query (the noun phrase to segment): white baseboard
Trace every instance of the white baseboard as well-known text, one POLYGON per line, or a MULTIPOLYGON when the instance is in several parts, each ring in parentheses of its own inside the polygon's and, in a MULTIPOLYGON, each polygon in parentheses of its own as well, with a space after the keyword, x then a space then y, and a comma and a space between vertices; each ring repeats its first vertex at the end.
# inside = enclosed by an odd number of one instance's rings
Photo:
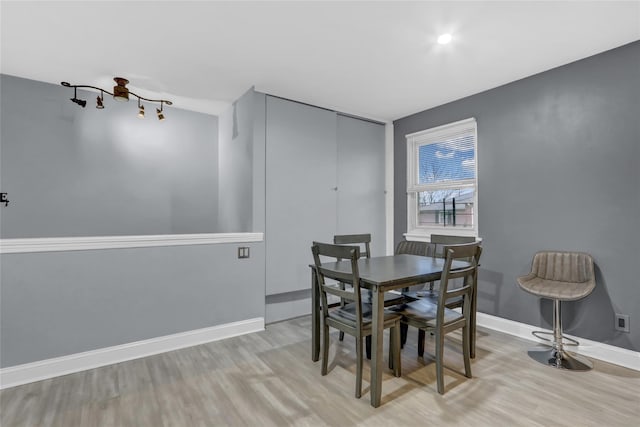
POLYGON ((99 367, 179 349, 264 330, 264 318, 254 318, 222 325, 179 333, 121 345, 94 350, 0 369, 0 389, 7 388, 99 367))
MULTIPOLYGON (((630 350, 566 334, 565 335, 576 340, 580 343, 578 347, 572 347, 570 350, 583 355, 638 371, 640 371, 640 353, 630 350)), ((551 331, 514 321, 478 312, 477 315, 477 324, 479 326, 516 336, 528 340, 543 343, 532 335, 531 332, 540 330, 551 331)))

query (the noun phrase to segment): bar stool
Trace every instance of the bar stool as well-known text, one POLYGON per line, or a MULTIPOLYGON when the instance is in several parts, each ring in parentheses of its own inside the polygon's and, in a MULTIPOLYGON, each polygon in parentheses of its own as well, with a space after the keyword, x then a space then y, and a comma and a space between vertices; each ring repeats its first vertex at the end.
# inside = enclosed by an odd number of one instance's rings
POLYGON ((531 333, 538 338, 551 343, 551 347, 536 348, 528 351, 529 356, 540 363, 560 369, 580 371, 590 370, 593 364, 584 357, 565 350, 564 346, 578 346, 577 341, 563 335, 561 315, 561 302, 579 300, 589 295, 595 287, 594 265, 592 257, 588 254, 580 252, 562 252, 542 251, 535 254, 532 264, 531 273, 517 278, 518 283, 523 290, 540 297, 552 299, 554 303, 553 320, 553 332, 535 331, 531 333), (540 335, 552 335, 550 339, 540 335))

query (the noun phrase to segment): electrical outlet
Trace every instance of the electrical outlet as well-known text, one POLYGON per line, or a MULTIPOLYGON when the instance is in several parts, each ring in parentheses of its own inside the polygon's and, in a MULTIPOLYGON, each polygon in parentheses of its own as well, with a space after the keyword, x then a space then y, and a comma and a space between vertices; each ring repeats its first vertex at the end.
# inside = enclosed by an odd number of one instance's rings
POLYGON ((615 329, 619 331, 626 332, 630 332, 629 319, 629 315, 617 314, 616 312, 615 317, 615 329))
POLYGON ((249 247, 238 247, 238 258, 242 259, 243 258, 249 258, 250 254, 249 249, 249 247))

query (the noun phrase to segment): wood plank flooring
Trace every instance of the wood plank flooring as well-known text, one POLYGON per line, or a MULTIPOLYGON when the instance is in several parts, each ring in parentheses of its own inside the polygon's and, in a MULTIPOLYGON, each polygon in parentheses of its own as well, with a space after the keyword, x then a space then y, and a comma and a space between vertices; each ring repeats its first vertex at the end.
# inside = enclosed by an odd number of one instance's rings
MULTIPOLYGON (((497 332, 478 329, 477 357, 472 363, 473 379, 464 378, 458 337, 447 339, 445 380, 447 393, 442 397, 436 390, 435 363, 425 354, 425 359, 416 357, 417 330, 411 329, 408 343, 403 352, 403 376, 396 379, 388 368, 383 379, 383 400, 380 408, 369 406, 369 364, 365 363, 363 398, 355 399, 355 346, 352 338, 338 343, 337 332, 332 334, 330 372, 324 377, 320 375, 320 362, 312 363, 310 356, 311 318, 307 316, 269 325, 265 331, 7 389, 0 392, 0 423, 1 427, 20 426, 154 426, 411 426, 434 425, 473 426, 637 426, 640 419, 640 373, 595 360, 593 370, 588 372, 565 372, 542 366, 528 357, 526 351, 533 343, 497 332)), ((428 336, 426 351, 433 351, 433 339, 428 336)))

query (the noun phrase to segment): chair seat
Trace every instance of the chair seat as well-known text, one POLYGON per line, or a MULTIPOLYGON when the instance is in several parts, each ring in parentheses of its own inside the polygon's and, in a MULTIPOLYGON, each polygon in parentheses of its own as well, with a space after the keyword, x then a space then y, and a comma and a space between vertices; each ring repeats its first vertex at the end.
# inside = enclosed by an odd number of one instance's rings
MULTIPOLYGON (((329 317, 342 322, 353 323, 355 326, 356 318, 356 307, 355 303, 344 304, 344 307, 338 307, 333 310, 329 311, 329 317)), ((367 303, 362 303, 362 315, 363 327, 372 322, 372 305, 367 303)), ((393 322, 401 319, 401 315, 392 311, 384 310, 384 323, 393 322)))
POLYGON ((595 281, 592 280, 584 282, 570 282, 553 280, 541 278, 534 274, 531 274, 517 278, 518 282, 522 289, 534 295, 541 297, 566 301, 571 301, 580 299, 585 297, 591 293, 595 286, 595 281))
MULTIPOLYGON (((438 295, 438 291, 419 291, 411 291, 403 292, 403 296, 408 300, 413 301, 426 299, 431 301, 433 303, 437 303, 438 295), (431 293, 424 293, 429 292, 431 293)), ((457 297, 449 299, 446 305, 447 308, 451 308, 462 307, 463 301, 463 297, 457 297)))
MULTIPOLYGON (((422 298, 417 300, 392 309, 397 313, 401 313, 406 321, 413 324, 417 322, 418 323, 423 324, 427 327, 436 327, 436 322, 438 305, 437 304, 437 299, 427 298, 422 298)), ((465 318, 462 314, 454 310, 445 307, 444 312, 444 322, 445 324, 465 318)))
MULTIPOLYGON (((401 304, 407 301, 403 294, 392 291, 388 292, 384 292, 384 306, 387 307, 393 305, 401 304)), ((365 289, 361 289, 362 302, 368 304, 372 304, 372 291, 365 289)))

